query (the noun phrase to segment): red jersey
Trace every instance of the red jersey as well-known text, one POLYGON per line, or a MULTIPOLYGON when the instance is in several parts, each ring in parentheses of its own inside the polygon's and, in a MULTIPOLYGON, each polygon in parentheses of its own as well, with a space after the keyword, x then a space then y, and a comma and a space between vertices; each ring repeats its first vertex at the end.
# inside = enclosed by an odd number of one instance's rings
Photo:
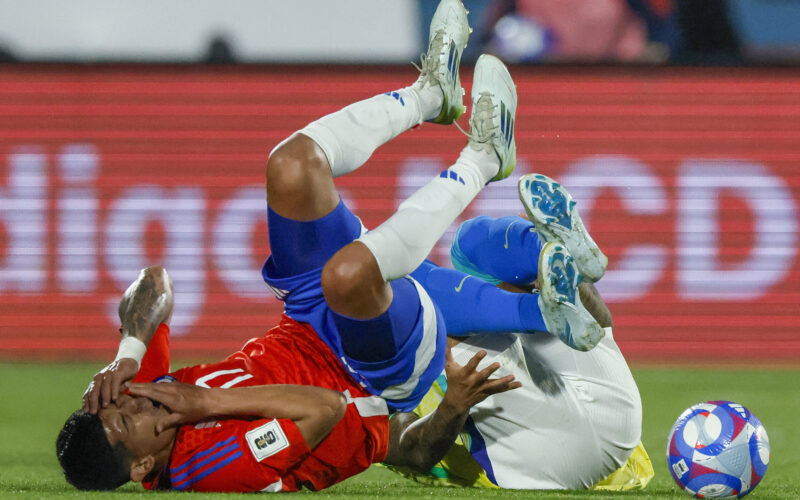
MULTIPOLYGON (((370 394, 352 379, 330 350, 309 327, 284 316, 280 324, 260 338, 252 339, 239 351, 218 363, 187 367, 162 378, 208 387, 226 388, 274 384, 312 385, 344 392, 349 403, 343 418, 316 448, 310 450, 292 420, 253 418, 224 418, 181 427, 178 431, 168 467, 156 484, 145 484, 148 489, 169 487, 179 490, 236 492, 269 491, 296 491, 304 486, 313 490, 325 488, 364 470, 371 464, 385 459, 388 445, 388 412, 384 400, 370 394)), ((151 343, 139 374, 143 377, 168 364, 168 328, 163 324, 151 343)))

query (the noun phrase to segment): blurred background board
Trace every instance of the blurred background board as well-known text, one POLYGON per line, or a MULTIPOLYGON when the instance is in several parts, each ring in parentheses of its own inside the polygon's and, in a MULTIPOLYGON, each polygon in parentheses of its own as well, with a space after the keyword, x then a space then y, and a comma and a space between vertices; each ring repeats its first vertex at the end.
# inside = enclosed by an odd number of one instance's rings
MULTIPOLYGON (((173 347, 177 356, 205 357, 230 352, 276 323, 282 308, 260 279, 260 267, 268 253, 263 172, 268 150, 303 125, 350 102, 407 85, 416 77, 413 68, 390 66, 8 66, 0 75, 0 358, 109 358, 117 347, 116 303, 142 266, 164 264, 177 284, 173 347)), ((516 173, 542 172, 563 182, 572 192, 587 224, 610 260, 609 271, 598 287, 612 306, 619 345, 632 361, 796 362, 800 356, 800 276, 798 226, 800 195, 800 68, 589 68, 513 67, 520 98, 517 132, 519 162, 516 173)), ((374 227, 391 214, 403 198, 453 162, 465 139, 456 128, 425 124, 380 148, 365 167, 336 181, 344 196, 368 227, 374 227)), ((457 222, 478 215, 507 215, 521 212, 513 179, 489 186, 457 222)), ((433 259, 446 266, 455 224, 432 252, 433 259)), ((469 89, 470 69, 462 77, 469 89)))

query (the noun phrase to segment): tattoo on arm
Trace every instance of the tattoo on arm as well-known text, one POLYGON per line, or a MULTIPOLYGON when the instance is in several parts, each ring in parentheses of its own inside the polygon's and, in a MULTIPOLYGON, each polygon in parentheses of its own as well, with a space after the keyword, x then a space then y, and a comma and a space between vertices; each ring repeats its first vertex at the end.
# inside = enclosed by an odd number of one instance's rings
POLYGON ((589 282, 584 282, 579 285, 579 291, 581 300, 584 306, 599 324, 604 328, 613 326, 611 312, 603 300, 593 283, 589 282))
POLYGON ((390 465, 406 466, 425 474, 444 457, 453 445, 467 418, 469 411, 460 411, 443 400, 434 412, 421 418, 411 413, 396 414, 390 423, 390 436, 389 451, 384 462, 390 465))
POLYGON ((127 336, 134 336, 147 344, 158 327, 163 322, 168 322, 171 315, 174 302, 171 279, 164 268, 154 266, 142 270, 137 278, 125 292, 120 302, 119 311, 123 334, 127 336))

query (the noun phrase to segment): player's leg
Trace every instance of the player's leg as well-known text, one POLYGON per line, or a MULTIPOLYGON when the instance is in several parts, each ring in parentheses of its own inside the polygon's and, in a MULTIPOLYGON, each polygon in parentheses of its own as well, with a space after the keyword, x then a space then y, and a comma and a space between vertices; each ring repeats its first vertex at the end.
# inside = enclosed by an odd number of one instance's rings
POLYGON ((393 408, 403 410, 413 408, 444 366, 445 326, 441 315, 422 286, 406 276, 419 266, 449 225, 489 181, 502 179, 510 174, 516 162, 512 125, 516 102, 515 87, 505 66, 496 58, 483 55, 476 65, 473 86, 473 106, 468 142, 455 164, 410 196, 386 222, 336 253, 326 264, 322 273, 322 287, 326 302, 333 314, 345 352, 369 350, 367 346, 387 343, 385 332, 390 331, 397 355, 367 364, 355 354, 347 363, 370 381, 373 391, 386 399, 393 408), (501 118, 495 110, 508 110, 508 115, 501 118), (407 283, 413 285, 398 291, 398 286, 407 283), (405 317, 414 318, 411 323, 405 317))
MULTIPOLYGON (((451 247, 451 259, 454 267, 470 275, 478 277, 490 283, 498 284, 505 283, 524 287, 533 283, 538 278, 538 259, 543 243, 532 222, 521 217, 511 216, 496 218, 485 216, 479 216, 460 224, 451 247)), ((613 324, 610 312, 591 281, 580 282, 578 287, 583 305, 602 327, 609 327, 613 324)))
MULTIPOLYGON (((443 363, 444 335, 436 336, 438 322, 431 299, 411 279, 397 279, 387 283, 373 253, 360 243, 349 244, 361 234, 362 225, 341 203, 333 188, 332 177, 354 170, 384 141, 424 119, 446 124, 454 120, 464 111, 458 73, 461 53, 469 32, 465 10, 460 0, 442 0, 432 21, 429 49, 423 60, 421 77, 412 87, 364 101, 313 123, 275 150, 268 171, 268 183, 270 238, 273 254, 264 266, 264 276, 277 295, 284 300, 286 314, 298 321, 310 324, 372 391, 402 405, 418 395, 411 393, 417 385, 423 394, 427 378, 437 376, 443 363), (426 355, 437 356, 435 364, 428 358, 415 356, 418 346, 426 355), (313 177, 312 189, 305 186, 308 171, 313 177)), ((493 150, 489 160, 499 162, 493 150)))
MULTIPOLYGON (((631 373, 613 338, 610 311, 590 281, 579 284, 580 296, 585 307, 604 328, 605 334, 596 347, 587 353, 577 353, 545 336, 518 336, 523 350, 515 356, 524 358, 532 384, 525 384, 526 374, 518 374, 517 379, 523 381, 523 391, 509 393, 506 402, 501 394, 483 403, 487 408, 501 406, 511 411, 502 421, 515 421, 514 408, 537 407, 543 408, 536 422, 526 418, 519 420, 530 431, 517 433, 517 439, 508 440, 505 432, 497 432, 497 423, 475 421, 485 441, 498 485, 514 488, 575 488, 586 487, 610 473, 623 462, 638 442, 641 428, 641 401, 631 373), (589 399, 577 397, 571 386, 575 380, 581 381, 581 394, 589 394, 589 399), (552 436, 564 432, 560 447, 551 448, 552 436), (543 404, 523 404, 522 398, 542 399, 543 404), (548 427, 548 422, 558 423, 548 427)), ((506 282, 517 276, 533 276, 534 269, 524 255, 518 255, 513 259, 519 268, 497 267, 495 260, 507 260, 508 256, 537 245, 517 236, 529 231, 530 227, 514 228, 513 218, 481 218, 466 222, 459 229, 452 254, 454 262, 460 267, 501 275, 506 282)), ((651 470, 637 462, 632 469, 645 471, 636 480, 639 485, 646 484, 651 470)), ((482 347, 475 338, 461 346, 482 347)), ((643 460, 638 454, 634 461, 643 460)), ((579 231, 585 231, 581 223, 579 231)))
POLYGON ((481 279, 452 269, 440 268, 432 264, 424 264, 412 274, 425 288, 441 310, 447 326, 448 334, 457 336, 480 332, 550 332, 574 349, 585 351, 592 349, 603 337, 603 330, 593 316, 585 309, 579 296, 577 269, 563 246, 549 242, 539 255, 538 275, 546 277, 541 295, 507 292, 481 279))
POLYGON ((446 229, 489 181, 503 179, 510 174, 516 162, 516 153, 513 130, 513 120, 516 107, 516 90, 505 66, 497 58, 482 55, 476 65, 472 94, 473 108, 470 123, 470 138, 455 164, 413 194, 401 204, 397 212, 384 223, 341 250, 328 261, 323 272, 323 290, 328 304, 336 313, 352 318, 361 319, 372 318, 385 311, 391 302, 391 287, 387 284, 410 273, 419 266, 446 229))
POLYGON ((603 330, 592 315, 584 307, 578 287, 580 280, 578 267, 564 245, 558 239, 543 247, 541 235, 533 232, 534 226, 526 221, 513 217, 494 219, 484 217, 468 221, 459 228, 450 253, 455 267, 478 276, 487 276, 497 282, 524 284, 538 279, 541 291, 538 299, 539 307, 537 314, 541 314, 547 326, 546 330, 558 336, 568 345, 579 350, 588 350, 594 347, 603 335, 603 330))
MULTIPOLYGON (((285 276, 298 274, 321 266, 337 251, 360 235, 361 224, 342 203, 333 181, 334 177, 354 170, 363 164, 376 148, 401 132, 419 123, 420 99, 414 96, 419 93, 410 87, 395 93, 405 95, 406 106, 389 95, 380 95, 352 105, 310 124, 279 145, 271 154, 267 166, 268 222, 273 263, 278 274, 285 276)), ((438 113, 434 98, 425 106, 427 114, 438 113)), ((435 89, 428 85, 422 93, 436 95, 435 89)))
POLYGON ((455 270, 438 266, 427 260, 410 275, 420 283, 436 304, 442 314, 448 335, 453 336, 465 336, 481 332, 494 332, 498 333, 519 332, 531 333, 548 331, 540 310, 537 296, 532 294, 508 292, 480 278, 455 270))
POLYGON ((563 244, 575 259, 581 275, 592 281, 598 281, 605 271, 607 259, 591 237, 582 222, 575 203, 567 190, 555 181, 541 174, 529 174, 522 177, 518 182, 519 195, 530 221, 509 217, 494 219, 487 217, 479 217, 466 222, 460 227, 451 250, 454 265, 471 274, 514 284, 532 283, 536 276, 537 259, 525 255, 537 255, 543 243, 553 241, 563 244))
POLYGON ((470 31, 463 6, 458 0, 443 0, 432 21, 429 49, 423 58, 420 78, 411 86, 358 102, 330 115, 321 118, 294 134, 274 149, 270 156, 266 171, 270 240, 272 255, 269 272, 273 276, 292 276, 320 267, 338 250, 361 234, 361 224, 342 204, 333 182, 334 177, 348 173, 360 167, 379 146, 404 131, 426 120, 444 124, 453 122, 464 110, 458 70, 461 55, 470 31))
POLYGON ((524 218, 513 216, 494 218, 486 216, 479 216, 462 223, 459 227, 451 247, 451 260, 455 268, 495 284, 506 283, 521 286, 531 285, 537 278, 539 255, 543 244, 532 223, 524 218))

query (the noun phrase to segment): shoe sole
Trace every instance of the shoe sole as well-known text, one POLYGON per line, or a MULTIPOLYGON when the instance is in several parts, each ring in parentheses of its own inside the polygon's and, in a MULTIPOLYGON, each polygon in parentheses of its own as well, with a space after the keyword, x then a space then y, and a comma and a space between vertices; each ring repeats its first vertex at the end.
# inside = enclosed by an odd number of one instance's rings
POLYGON ((580 277, 576 264, 564 245, 554 242, 549 242, 542 248, 542 252, 539 262, 539 285, 541 298, 539 302, 542 309, 542 313, 558 319, 558 325, 564 327, 552 332, 571 348, 581 351, 588 351, 595 347, 604 336, 605 332, 583 307, 580 297, 578 287, 580 277), (571 316, 576 327, 569 321, 567 316, 571 316))
POLYGON ((529 174, 521 177, 518 183, 519 197, 529 218, 533 223, 542 240, 547 242, 556 241, 566 246, 567 250, 574 258, 581 274, 595 283, 604 275, 608 260, 589 234, 582 222, 576 208, 576 203, 566 189, 554 180, 541 174, 529 174))

